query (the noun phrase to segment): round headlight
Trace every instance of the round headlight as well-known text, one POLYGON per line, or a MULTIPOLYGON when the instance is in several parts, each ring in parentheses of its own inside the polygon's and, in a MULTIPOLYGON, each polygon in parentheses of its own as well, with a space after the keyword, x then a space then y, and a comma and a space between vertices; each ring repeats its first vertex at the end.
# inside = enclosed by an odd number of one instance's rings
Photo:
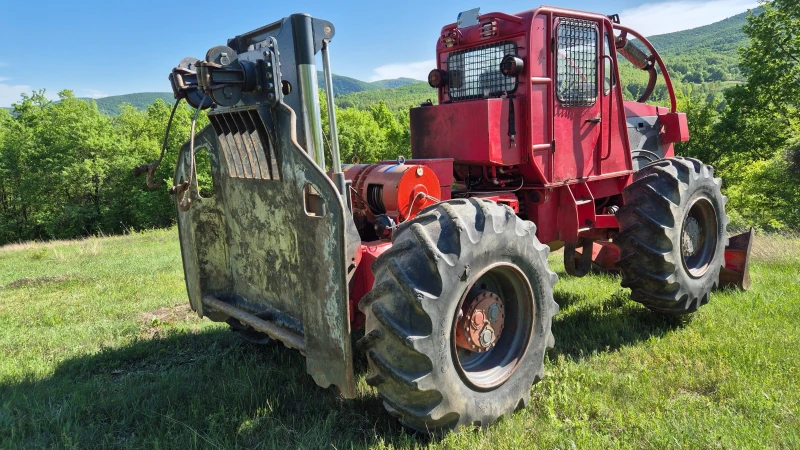
POLYGON ((514 77, 520 74, 524 69, 524 64, 523 60, 513 55, 506 55, 501 61, 500 66, 500 70, 505 76, 510 77, 514 77))
POLYGON ((429 73, 428 78, 428 82, 431 87, 436 88, 440 88, 445 86, 448 82, 448 74, 445 70, 434 69, 429 73))

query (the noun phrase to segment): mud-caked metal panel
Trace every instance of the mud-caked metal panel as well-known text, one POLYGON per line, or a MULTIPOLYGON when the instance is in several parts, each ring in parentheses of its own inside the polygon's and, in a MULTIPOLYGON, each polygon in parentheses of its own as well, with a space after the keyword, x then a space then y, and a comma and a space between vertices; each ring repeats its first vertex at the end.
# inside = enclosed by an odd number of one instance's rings
MULTIPOLYGON (((255 314, 265 314, 270 320, 304 335, 308 372, 320 386, 336 385, 347 398, 355 395, 350 339, 346 264, 352 257, 346 253, 346 220, 350 218, 334 185, 297 143, 294 111, 281 102, 273 108, 226 109, 224 113, 209 113, 211 124, 198 135, 197 146, 205 146, 210 153, 214 191, 213 198, 200 198, 195 182, 190 188, 193 204, 187 212, 177 212, 187 286, 192 306, 202 314, 202 296, 208 294, 255 314), (324 205, 316 210, 306 210, 310 205, 324 205)), ((189 149, 183 146, 176 173, 176 183, 188 178, 190 164, 189 149)), ((211 315, 212 320, 225 320, 211 315)))

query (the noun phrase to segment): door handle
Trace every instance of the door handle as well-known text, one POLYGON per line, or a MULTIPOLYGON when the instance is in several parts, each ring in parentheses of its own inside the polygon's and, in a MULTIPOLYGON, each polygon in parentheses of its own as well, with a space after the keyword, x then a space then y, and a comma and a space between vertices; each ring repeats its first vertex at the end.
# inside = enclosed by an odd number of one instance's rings
POLYGON ((586 118, 585 123, 592 123, 594 124, 601 123, 601 118, 593 118, 589 119, 587 119, 586 118))

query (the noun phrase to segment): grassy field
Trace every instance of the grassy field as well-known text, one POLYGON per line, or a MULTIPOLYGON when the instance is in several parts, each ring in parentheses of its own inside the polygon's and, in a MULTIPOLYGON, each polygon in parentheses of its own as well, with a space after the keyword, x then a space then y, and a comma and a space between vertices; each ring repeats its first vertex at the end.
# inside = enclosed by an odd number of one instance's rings
POLYGON ((118 237, 43 244, 23 244, 0 248, 0 448, 231 448, 525 448, 800 448, 800 284, 800 240, 759 238, 754 247, 753 291, 714 293, 710 304, 688 321, 657 317, 630 300, 617 277, 594 275, 579 280, 566 277, 559 255, 550 258, 561 278, 555 294, 562 311, 555 319, 556 348, 549 354, 546 379, 534 387, 530 407, 483 431, 468 430, 439 439, 410 434, 385 413, 374 391, 365 385, 363 357, 357 360, 360 396, 351 402, 316 386, 305 373, 303 357, 282 346, 266 348, 243 343, 224 326, 196 318, 188 309, 175 229, 118 237))

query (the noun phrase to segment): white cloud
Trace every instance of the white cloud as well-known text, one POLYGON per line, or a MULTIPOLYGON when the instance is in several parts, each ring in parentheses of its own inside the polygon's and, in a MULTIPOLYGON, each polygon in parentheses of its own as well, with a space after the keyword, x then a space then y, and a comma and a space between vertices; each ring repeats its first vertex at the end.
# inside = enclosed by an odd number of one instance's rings
POLYGON ((93 89, 81 89, 80 91, 80 95, 77 96, 80 97, 86 97, 94 99, 102 98, 110 95, 99 90, 93 89))
POLYGON ((757 0, 719 0, 701 1, 679 0, 674 1, 648 3, 637 7, 623 10, 620 14, 622 24, 631 27, 646 36, 652 36, 695 28, 717 22, 759 6, 757 0))
POLYGON ((25 93, 31 93, 31 88, 27 85, 16 85, 4 84, 1 82, 7 80, 7 78, 0 78, 0 107, 8 107, 21 100, 20 94, 25 93))
POLYGON ((380 66, 374 69, 369 81, 375 81, 400 78, 410 78, 420 80, 427 80, 428 73, 435 67, 435 60, 428 60, 416 62, 395 64, 391 64, 380 66))

